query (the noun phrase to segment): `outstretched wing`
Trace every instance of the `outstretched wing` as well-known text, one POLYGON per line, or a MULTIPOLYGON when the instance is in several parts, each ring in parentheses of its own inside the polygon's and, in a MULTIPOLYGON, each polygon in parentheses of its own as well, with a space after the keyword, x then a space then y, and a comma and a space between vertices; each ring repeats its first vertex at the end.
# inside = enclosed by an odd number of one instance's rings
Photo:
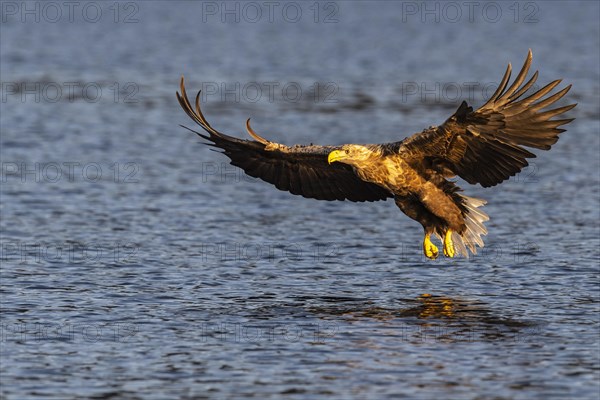
POLYGON ((327 157, 330 152, 341 147, 329 146, 308 146, 296 145, 291 147, 266 140, 254 132, 247 121, 246 126, 248 132, 254 140, 244 140, 221 133, 211 127, 201 112, 199 101, 200 91, 196 97, 195 111, 189 102, 182 77, 180 85, 181 95, 177 92, 177 98, 181 106, 188 115, 209 134, 192 131, 210 142, 212 146, 222 149, 231 160, 231 164, 241 168, 250 176, 259 178, 274 185, 279 189, 293 194, 320 200, 347 200, 356 202, 385 200, 393 195, 380 186, 361 180, 348 165, 341 163, 328 164, 327 157))
POLYGON ((570 85, 548 97, 543 98, 562 81, 555 80, 524 99, 519 100, 534 84, 538 75, 537 70, 527 83, 523 84, 531 64, 532 54, 530 49, 527 58, 522 69, 512 84, 507 88, 511 73, 510 63, 497 90, 485 104, 475 111, 463 101, 456 113, 438 127, 434 127, 412 136, 401 143, 399 150, 407 160, 418 163, 422 163, 448 177, 457 175, 472 184, 479 183, 484 187, 494 186, 521 171, 528 163, 526 159, 536 157, 522 146, 547 150, 558 140, 558 135, 565 130, 557 128, 572 121, 574 119, 550 119, 574 108, 576 103, 546 111, 542 111, 564 96, 570 89, 570 85))

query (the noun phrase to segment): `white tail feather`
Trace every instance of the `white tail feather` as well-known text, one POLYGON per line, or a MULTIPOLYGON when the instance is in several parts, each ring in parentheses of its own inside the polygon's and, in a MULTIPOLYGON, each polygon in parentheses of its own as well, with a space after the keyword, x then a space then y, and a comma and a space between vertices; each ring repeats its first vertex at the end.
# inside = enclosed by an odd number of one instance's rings
POLYGON ((452 238, 455 248, 456 253, 460 254, 468 258, 469 254, 468 249, 473 254, 477 254, 476 245, 483 249, 484 243, 481 236, 487 234, 487 230, 484 225, 484 222, 490 220, 487 214, 480 210, 478 208, 486 204, 486 200, 460 195, 464 200, 464 204, 467 210, 465 218, 466 229, 461 235, 456 232, 452 232, 452 238))

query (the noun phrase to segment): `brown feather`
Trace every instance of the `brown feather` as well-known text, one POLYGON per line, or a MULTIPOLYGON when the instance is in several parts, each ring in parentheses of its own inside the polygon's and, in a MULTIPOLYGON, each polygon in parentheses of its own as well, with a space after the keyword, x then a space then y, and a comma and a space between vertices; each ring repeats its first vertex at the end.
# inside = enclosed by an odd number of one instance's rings
POLYGON ((511 70, 510 63, 497 90, 483 106, 475 111, 469 111, 467 104, 463 102, 454 115, 438 128, 426 130, 409 138, 398 144, 398 150, 415 166, 422 162, 424 157, 430 157, 438 167, 438 172, 446 175, 449 169, 470 183, 480 183, 483 187, 493 186, 516 174, 527 165, 526 159, 536 156, 532 153, 526 150, 521 146, 547 150, 558 140, 558 135, 565 130, 556 127, 572 122, 573 118, 554 120, 550 119, 571 110, 575 104, 544 111, 548 107, 555 103, 570 90, 571 84, 552 95, 543 98, 562 81, 555 80, 522 100, 518 100, 533 84, 538 76, 537 70, 527 83, 523 84, 531 64, 532 55, 530 50, 522 69, 511 85, 507 88, 511 70))
POLYGON ((361 180, 349 165, 337 163, 329 165, 327 161, 328 154, 340 146, 287 146, 269 141, 260 136, 252 129, 248 119, 246 123, 247 132, 254 140, 250 141, 237 138, 224 134, 214 129, 205 118, 200 108, 200 91, 195 98, 195 108, 190 104, 185 88, 183 76, 180 82, 180 93, 176 93, 179 103, 188 116, 204 129, 208 135, 193 131, 201 137, 209 141, 208 145, 213 145, 224 150, 224 154, 231 158, 231 164, 242 168, 248 175, 259 178, 275 185, 278 189, 288 191, 293 194, 321 200, 377 201, 393 197, 389 191, 375 184, 361 180))

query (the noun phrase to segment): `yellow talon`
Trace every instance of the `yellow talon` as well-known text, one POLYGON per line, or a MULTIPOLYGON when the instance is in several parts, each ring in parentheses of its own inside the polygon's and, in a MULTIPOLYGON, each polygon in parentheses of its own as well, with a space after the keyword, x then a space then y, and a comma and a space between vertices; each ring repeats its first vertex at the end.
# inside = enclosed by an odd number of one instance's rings
POLYGON ((430 259, 435 260, 438 256, 439 252, 437 247, 431 242, 430 238, 430 234, 429 233, 425 235, 423 243, 423 248, 425 256, 430 259))
POLYGON ((443 248, 445 257, 450 257, 450 258, 454 257, 455 253, 455 251, 452 239, 452 232, 449 228, 446 232, 444 239, 444 244, 443 248))

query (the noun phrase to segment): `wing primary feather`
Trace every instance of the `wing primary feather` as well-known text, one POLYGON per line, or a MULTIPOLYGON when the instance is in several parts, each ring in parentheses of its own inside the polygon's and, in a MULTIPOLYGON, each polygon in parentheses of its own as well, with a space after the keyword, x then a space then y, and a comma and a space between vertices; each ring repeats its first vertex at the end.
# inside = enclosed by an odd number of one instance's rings
POLYGON ((528 110, 528 111, 532 112, 536 112, 552 104, 564 96, 570 89, 572 85, 568 85, 568 86, 551 96, 532 105, 528 110))
POLYGON ((498 100, 501 104, 506 102, 510 97, 515 90, 522 84, 529 70, 531 64, 532 58, 532 53, 530 48, 528 54, 528 55, 522 68, 512 85, 510 86, 498 100))
POLYGON ((557 86, 562 80, 558 78, 558 80, 553 81, 548 84, 538 91, 527 97, 517 102, 511 104, 510 107, 515 107, 517 106, 522 107, 526 107, 537 100, 545 95, 557 86))
POLYGON ((505 88, 510 78, 511 73, 512 69, 511 63, 509 63, 503 78, 497 89, 494 93, 488 100, 481 108, 485 108, 492 103, 496 101, 497 98, 501 95, 505 88))
POLYGON ((246 122, 246 129, 248 133, 252 138, 265 145, 268 145, 270 142, 259 135, 251 128, 250 123, 250 118, 248 118, 246 122))
POLYGON ((214 130, 205 118, 201 110, 199 102, 200 98, 201 91, 199 90, 196 96, 195 101, 196 112, 198 116, 202 122, 206 127, 210 128, 211 132, 215 132, 214 130))
POLYGON ((540 113, 536 114, 536 117, 540 120, 544 121, 549 119, 555 116, 563 113, 575 107, 578 104, 573 104, 561 107, 540 113))
POLYGON ((192 132, 201 137, 208 140, 210 140, 212 139, 208 136, 183 125, 180 124, 179 126, 191 132, 192 132))
POLYGON ((538 71, 535 71, 533 75, 527 83, 520 88, 517 92, 510 96, 509 101, 512 102, 516 100, 524 94, 536 81, 538 77, 538 71))

